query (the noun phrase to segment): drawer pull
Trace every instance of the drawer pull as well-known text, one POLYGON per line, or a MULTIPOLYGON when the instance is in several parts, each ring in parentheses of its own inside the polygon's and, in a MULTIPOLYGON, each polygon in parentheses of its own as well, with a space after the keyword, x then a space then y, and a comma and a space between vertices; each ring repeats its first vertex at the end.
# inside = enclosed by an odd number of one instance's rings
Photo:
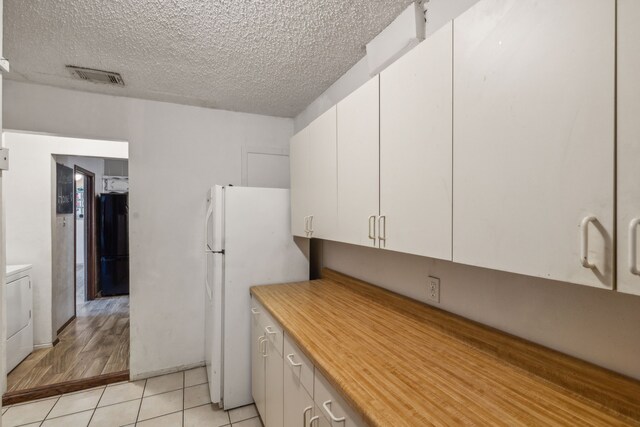
POLYGON ((255 308, 251 308, 251 312, 253 315, 257 315, 260 314, 258 310, 255 308))
POLYGON ((319 423, 319 418, 320 418, 319 416, 316 416, 312 417, 309 421, 307 425, 308 427, 312 427, 314 421, 318 421, 319 423))
POLYGON ((630 222, 629 229, 629 247, 628 251, 629 257, 629 265, 630 273, 634 275, 640 275, 640 271, 638 268, 636 258, 637 260, 637 240, 636 233, 638 226, 640 223, 640 218, 635 218, 630 222))
POLYGON ((332 402, 333 401, 329 400, 323 403, 323 407, 330 418, 332 422, 343 422, 345 421, 345 417, 337 417, 332 413, 330 407, 332 402))
POLYGON ((306 407, 303 412, 303 422, 302 426, 305 427, 306 427, 306 422, 307 424, 306 418, 307 412, 311 411, 314 408, 310 406, 308 407, 306 407))
POLYGON ((288 354, 286 357, 290 364, 294 367, 301 367, 302 365, 302 363, 298 363, 294 362, 293 358, 294 354, 288 354))
POLYGON ((263 350, 263 345, 264 344, 268 341, 267 340, 264 336, 260 336, 259 339, 259 351, 262 355, 262 356, 266 358, 267 356, 266 347, 265 345, 263 350))
POLYGON ((265 331, 267 334, 274 335, 278 333, 274 331, 273 331, 271 326, 267 326, 266 328, 265 326, 265 331))

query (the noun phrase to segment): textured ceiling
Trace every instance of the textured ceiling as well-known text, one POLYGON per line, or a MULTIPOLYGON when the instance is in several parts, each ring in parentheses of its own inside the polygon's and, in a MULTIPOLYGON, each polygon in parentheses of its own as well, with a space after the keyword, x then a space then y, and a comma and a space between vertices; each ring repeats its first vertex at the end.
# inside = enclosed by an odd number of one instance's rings
POLYGON ((4 0, 4 54, 11 62, 10 79, 33 82, 81 90, 293 118, 365 54, 364 46, 393 20, 412 0, 74 0, 4 0), (64 69, 66 64, 120 72, 127 86, 119 88, 76 80, 64 69))

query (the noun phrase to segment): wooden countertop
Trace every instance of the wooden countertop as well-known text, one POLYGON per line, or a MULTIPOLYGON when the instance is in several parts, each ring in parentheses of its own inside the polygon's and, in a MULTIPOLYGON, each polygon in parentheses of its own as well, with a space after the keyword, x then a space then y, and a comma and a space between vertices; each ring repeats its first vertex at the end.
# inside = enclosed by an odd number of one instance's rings
POLYGON ((323 279, 292 284, 251 287, 252 293, 283 327, 286 332, 369 425, 376 426, 479 425, 633 425, 640 426, 640 382, 379 288, 329 270, 323 270, 323 279))

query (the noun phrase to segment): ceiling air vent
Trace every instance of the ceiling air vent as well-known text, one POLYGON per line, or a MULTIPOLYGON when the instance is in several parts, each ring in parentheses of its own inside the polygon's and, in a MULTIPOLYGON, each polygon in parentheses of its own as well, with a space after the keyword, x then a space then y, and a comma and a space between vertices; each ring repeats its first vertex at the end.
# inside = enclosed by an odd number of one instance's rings
POLYGON ((85 68, 68 65, 66 67, 73 76, 89 82, 107 84, 121 86, 125 85, 121 75, 119 73, 86 68, 85 68))

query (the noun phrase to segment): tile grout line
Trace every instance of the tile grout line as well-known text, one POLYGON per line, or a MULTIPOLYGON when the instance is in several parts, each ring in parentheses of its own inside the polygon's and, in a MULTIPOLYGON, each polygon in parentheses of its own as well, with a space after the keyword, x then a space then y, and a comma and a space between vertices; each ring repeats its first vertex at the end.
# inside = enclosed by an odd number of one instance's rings
POLYGON ((100 396, 94 408, 88 423, 87 422, 87 426, 89 426, 98 407, 98 405, 103 396, 105 392, 107 387, 105 385, 100 396))
MULTIPOLYGON (((42 422, 43 423, 48 420, 56 419, 70 415, 73 415, 92 410, 91 408, 72 412, 65 414, 49 418, 48 418, 50 414, 53 410, 58 402, 56 402, 52 408, 47 414, 45 418, 42 422)), ((58 400, 64 396, 68 396, 76 394, 80 393, 79 392, 75 392, 73 393, 58 395, 57 400, 58 398, 58 400)), ((97 407, 97 403, 96 407, 92 409, 95 410, 97 407)), ((103 392, 104 394, 104 389, 103 392)))
POLYGON ((136 416, 136 420, 135 418, 134 424, 137 424, 139 417, 143 400, 144 398, 144 393, 146 389, 146 384, 147 386, 148 379, 145 379, 145 383, 144 383, 142 395, 140 399, 140 402, 137 415, 136 416))

